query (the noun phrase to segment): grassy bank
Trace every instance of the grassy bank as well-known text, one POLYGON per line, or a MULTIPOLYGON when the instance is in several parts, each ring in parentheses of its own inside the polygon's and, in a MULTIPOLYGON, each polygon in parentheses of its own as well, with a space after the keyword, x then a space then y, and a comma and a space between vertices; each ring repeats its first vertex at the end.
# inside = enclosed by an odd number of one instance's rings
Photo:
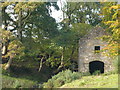
POLYGON ((21 88, 19 87, 23 88, 21 87, 26 88, 31 88, 34 84, 35 86, 36 82, 31 80, 23 79, 11 77, 4 75, 2 75, 2 88, 21 88))
POLYGON ((61 88, 117 88, 118 86, 118 74, 112 74, 110 75, 105 75, 93 76, 95 75, 89 76, 85 76, 80 79, 78 79, 74 81, 73 81, 70 83, 68 83, 62 86, 61 88))
MULTIPOLYGON (((2 75, 2 87, 5 88, 32 88, 33 86, 37 86, 37 88, 41 87, 46 88, 117 88, 118 86, 118 74, 112 73, 103 74, 91 75, 88 73, 84 74, 77 72, 73 72, 69 70, 67 70, 65 71, 60 72, 56 75, 55 75, 50 79, 46 82, 43 83, 43 84, 37 81, 30 79, 17 77, 13 77, 5 75, 2 75)), ((39 78, 38 79, 39 81, 39 78)))

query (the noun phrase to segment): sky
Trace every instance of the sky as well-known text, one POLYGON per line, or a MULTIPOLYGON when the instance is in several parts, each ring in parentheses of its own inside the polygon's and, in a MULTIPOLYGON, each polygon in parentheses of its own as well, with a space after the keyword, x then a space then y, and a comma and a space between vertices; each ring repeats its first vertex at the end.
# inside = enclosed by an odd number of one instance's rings
POLYGON ((51 16, 56 19, 56 22, 61 22, 63 19, 63 13, 61 9, 61 7, 63 7, 64 4, 62 3, 62 6, 61 3, 62 2, 64 2, 66 0, 58 0, 57 3, 58 7, 59 5, 60 10, 57 11, 57 9, 56 11, 54 7, 51 7, 52 13, 52 15, 51 16))
MULTIPOLYGON (((63 19, 63 11, 62 13, 61 7, 63 7, 63 3, 62 4, 61 6, 61 2, 63 2, 66 0, 58 0, 57 3, 58 7, 59 5, 60 10, 56 11, 58 10, 55 10, 55 9, 52 5, 51 9, 52 11, 51 16, 56 19, 57 24, 58 23, 62 21, 63 19)), ((12 7, 7 7, 10 8, 5 11, 7 12, 14 12, 12 9, 12 7), (7 10, 11 9, 10 10, 10 11, 7 10)), ((14 27, 9 26, 8 30, 10 27, 10 29, 14 27)), ((2 29, 4 26, 5 25, 2 25, 2 29)), ((12 16, 14 19, 15 20, 14 16, 12 16)))
MULTIPOLYGON (((62 2, 66 2, 64 1, 66 0, 58 0, 57 3, 58 7, 59 5, 60 10, 58 10, 58 11, 53 8, 55 7, 51 7, 52 11, 52 15, 51 16, 56 19, 56 22, 61 22, 63 19, 63 13, 61 9, 61 7, 63 7, 64 4, 62 3, 62 6, 61 3, 62 2)), ((119 2, 117 3, 120 4, 120 0, 115 0, 119 2)))

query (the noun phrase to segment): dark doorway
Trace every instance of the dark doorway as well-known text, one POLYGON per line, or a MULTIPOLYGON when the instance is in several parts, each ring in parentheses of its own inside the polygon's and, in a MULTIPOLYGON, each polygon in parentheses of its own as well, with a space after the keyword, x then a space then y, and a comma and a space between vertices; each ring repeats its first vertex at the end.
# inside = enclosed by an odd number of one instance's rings
POLYGON ((89 71, 92 75, 95 71, 99 70, 101 72, 99 73, 104 73, 104 63, 100 61, 93 61, 89 63, 89 71))

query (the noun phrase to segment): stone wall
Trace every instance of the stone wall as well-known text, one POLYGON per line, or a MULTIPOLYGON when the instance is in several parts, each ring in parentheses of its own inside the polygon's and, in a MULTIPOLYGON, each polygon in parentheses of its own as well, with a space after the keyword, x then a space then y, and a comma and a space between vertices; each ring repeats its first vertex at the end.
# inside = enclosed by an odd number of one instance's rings
POLYGON ((104 55, 105 52, 108 52, 106 51, 98 53, 95 53, 95 49, 94 51, 95 46, 100 46, 100 50, 101 50, 108 45, 107 44, 107 43, 97 38, 98 37, 100 37, 106 34, 102 28, 100 27, 95 27, 94 29, 90 31, 86 36, 79 40, 79 54, 78 67, 78 71, 81 72, 89 72, 89 63, 93 61, 102 61, 104 64, 104 72, 107 72, 113 70, 114 68, 112 64, 111 59, 110 57, 104 55))

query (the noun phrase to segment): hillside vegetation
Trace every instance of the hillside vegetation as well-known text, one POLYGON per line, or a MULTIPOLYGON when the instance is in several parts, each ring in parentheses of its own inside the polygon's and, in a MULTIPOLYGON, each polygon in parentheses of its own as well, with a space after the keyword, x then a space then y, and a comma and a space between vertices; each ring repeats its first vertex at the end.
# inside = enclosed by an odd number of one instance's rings
POLYGON ((73 72, 70 70, 67 70, 63 71, 54 76, 46 82, 44 83, 43 84, 37 81, 31 79, 23 78, 17 78, 5 75, 2 75, 2 87, 5 88, 117 88, 118 86, 118 74, 112 73, 97 74, 91 75, 89 73, 85 73, 73 72))
POLYGON ((118 74, 116 74, 112 72, 112 73, 110 72, 102 74, 96 73, 95 73, 92 75, 88 74, 90 73, 85 73, 73 72, 69 70, 65 70, 67 71, 63 71, 54 76, 45 83, 43 84, 44 88, 117 88, 118 86, 118 74))
POLYGON ((103 76, 105 75, 93 76, 87 76, 83 77, 80 79, 78 79, 70 83, 68 83, 62 86, 61 88, 69 88, 67 87, 72 88, 118 88, 118 74, 110 74, 112 75, 107 75, 103 76))
POLYGON ((2 75, 2 88, 32 88, 32 86, 33 86, 37 83, 34 81, 26 79, 22 79, 13 77, 5 76, 7 75, 2 75))
MULTIPOLYGON (((115 63, 115 69, 117 70, 120 65, 118 62, 118 56, 120 53, 119 37, 120 33, 120 24, 118 24, 118 9, 120 9, 116 2, 73 2, 67 2, 64 0, 58 0, 58 2, 4 2, 1 3, 1 16, 2 20, 1 22, 0 35, 1 39, 0 41, 1 55, 2 61, 1 59, 0 67, 2 67, 2 88, 32 88, 30 87, 38 88, 43 88, 78 87, 117 87, 118 78, 117 74, 98 74, 93 76, 88 73, 79 73, 78 71, 79 65, 78 67, 78 62, 80 55, 78 53, 79 51, 84 54, 86 54, 85 60, 90 59, 86 57, 90 57, 94 57, 90 53, 91 52, 95 52, 95 57, 96 59, 100 57, 103 52, 106 57, 112 58, 108 61, 110 65, 115 63), (98 27, 102 27, 101 31, 105 31, 107 34, 100 37, 99 38, 99 34, 96 39, 108 43, 108 45, 103 45, 99 52, 98 56, 96 50, 90 49, 95 46, 92 43, 94 39, 87 37, 91 31, 98 27), (90 43, 86 41, 84 42, 80 41, 85 37, 91 41, 91 47, 91 48, 87 47, 81 51, 80 51, 81 43, 86 45, 90 44, 90 43), (52 14, 58 10, 63 11, 62 15, 56 18, 52 14), (85 49, 89 51, 89 55, 87 56, 85 49), (59 7, 58 3, 60 1, 62 7, 59 7)), ((97 45, 101 46, 100 44, 95 41, 97 45)), ((60 15, 57 12, 56 15, 60 15)), ((103 62, 107 63, 105 62, 103 57, 103 62)), ((100 70, 101 73, 104 71, 100 70)), ((99 70, 98 68, 94 70, 99 70)), ((84 58, 81 60, 84 61, 84 58)), ((99 31, 96 32, 99 33, 99 31)))

